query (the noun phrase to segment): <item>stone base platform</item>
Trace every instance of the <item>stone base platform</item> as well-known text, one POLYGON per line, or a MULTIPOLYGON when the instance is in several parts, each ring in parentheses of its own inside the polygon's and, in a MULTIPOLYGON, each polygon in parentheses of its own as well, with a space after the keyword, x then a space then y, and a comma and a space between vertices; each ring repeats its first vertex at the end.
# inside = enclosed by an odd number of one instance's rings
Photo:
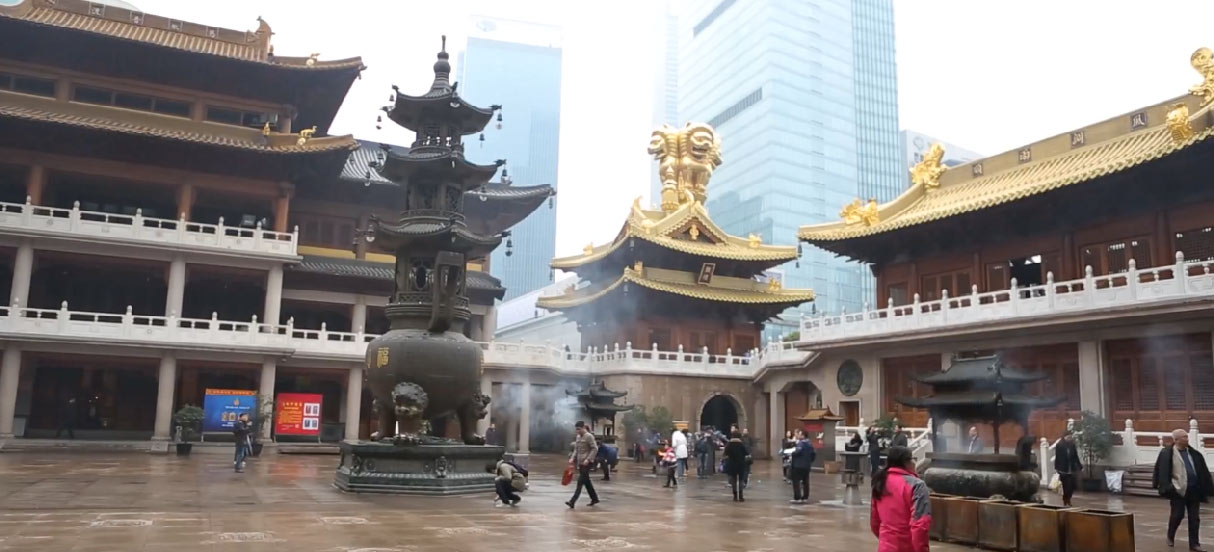
POLYGON ((486 466, 502 459, 505 447, 455 444, 434 444, 402 445, 372 442, 342 442, 341 447, 341 461, 334 479, 334 486, 348 492, 388 493, 438 496, 477 493, 491 493, 494 488, 494 475, 486 471, 486 466))

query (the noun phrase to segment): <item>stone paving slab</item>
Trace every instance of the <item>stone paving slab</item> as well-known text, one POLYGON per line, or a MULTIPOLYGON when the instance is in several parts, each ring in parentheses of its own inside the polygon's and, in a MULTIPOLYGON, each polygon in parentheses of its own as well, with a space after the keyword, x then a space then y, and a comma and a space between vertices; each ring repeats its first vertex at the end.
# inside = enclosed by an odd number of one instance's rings
MULTIPOLYGON (((587 498, 572 512, 563 505, 573 488, 559 486, 561 458, 532 456, 532 486, 519 507, 493 508, 492 496, 419 497, 344 494, 331 486, 337 458, 326 456, 271 455, 252 460, 245 474, 235 474, 226 456, 208 454, 182 458, 134 453, 0 453, 0 551, 147 551, 438 552, 598 550, 733 552, 875 550, 876 542, 868 530, 868 507, 843 507, 839 476, 812 475, 810 505, 789 505, 790 487, 781 481, 777 464, 757 462, 746 504, 732 503, 725 478, 690 479, 677 490, 665 489, 645 464, 623 463, 611 482, 595 481, 604 502, 590 509, 587 498)), ((1168 503, 1157 499, 1096 494, 1076 496, 1076 506, 1135 511, 1140 552, 1168 551, 1163 542, 1168 503)), ((1207 518, 1202 540, 1214 546, 1214 518, 1207 518)), ((949 551, 969 548, 932 542, 932 550, 949 551)), ((1047 503, 1059 503, 1058 496, 1046 493, 1047 503)), ((1177 549, 1184 550, 1184 529, 1177 549)))

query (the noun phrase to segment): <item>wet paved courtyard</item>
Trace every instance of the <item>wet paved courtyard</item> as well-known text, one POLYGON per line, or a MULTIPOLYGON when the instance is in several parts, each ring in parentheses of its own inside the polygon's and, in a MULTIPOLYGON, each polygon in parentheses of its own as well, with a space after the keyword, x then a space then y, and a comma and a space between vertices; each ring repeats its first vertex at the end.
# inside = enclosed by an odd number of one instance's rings
MULTIPOLYGON (((876 550, 876 541, 868 531, 868 507, 843 507, 839 477, 814 474, 811 485, 812 505, 789 505, 790 488, 781 481, 777 464, 757 462, 746 504, 733 504, 723 476, 701 480, 692 477, 676 491, 664 489, 645 464, 620 463, 621 471, 609 482, 595 481, 604 502, 592 508, 585 497, 573 512, 563 506, 573 488, 559 485, 560 458, 533 457, 532 484, 519 507, 494 508, 491 494, 444 498, 344 494, 330 486, 338 457, 267 454, 253 461, 244 475, 231 472, 230 455, 197 452, 188 458, 131 453, 0 453, 0 551, 185 551, 189 550, 326 552, 636 550, 713 552, 717 551, 876 550)), ((1163 551, 1167 504, 1159 499, 1102 495, 1077 496, 1075 505, 1136 512, 1138 551, 1163 551)), ((932 550, 964 550, 968 548, 932 542, 932 550)), ((1205 529, 1202 540, 1214 545, 1214 530, 1205 529)), ((1058 496, 1047 493, 1047 502, 1058 503, 1058 496)), ((1206 528, 1214 527, 1214 517, 1207 517, 1206 528)), ((1182 535, 1177 549, 1185 550, 1182 535)))

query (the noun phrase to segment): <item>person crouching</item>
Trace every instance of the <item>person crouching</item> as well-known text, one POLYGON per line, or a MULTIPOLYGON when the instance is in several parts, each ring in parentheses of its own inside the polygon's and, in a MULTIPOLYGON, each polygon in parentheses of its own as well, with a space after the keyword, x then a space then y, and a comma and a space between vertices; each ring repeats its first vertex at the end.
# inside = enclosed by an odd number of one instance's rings
POLYGON ((486 471, 495 474, 495 488, 497 495, 495 499, 495 506, 502 505, 516 506, 522 499, 515 492, 524 492, 528 487, 528 474, 527 470, 511 462, 503 460, 486 466, 486 471))

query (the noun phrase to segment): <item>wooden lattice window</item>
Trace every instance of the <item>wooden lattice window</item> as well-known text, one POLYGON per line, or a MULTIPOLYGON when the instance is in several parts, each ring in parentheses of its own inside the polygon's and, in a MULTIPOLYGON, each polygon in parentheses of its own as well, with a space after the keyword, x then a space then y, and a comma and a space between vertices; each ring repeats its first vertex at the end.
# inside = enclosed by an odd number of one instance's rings
POLYGON ((1133 373, 1131 360, 1127 358, 1113 358, 1111 362, 1110 379, 1111 377, 1114 409, 1121 411, 1131 411, 1135 410, 1133 373))
POLYGON ((1207 261, 1214 260, 1214 227, 1197 228, 1176 233, 1175 237, 1177 250, 1183 253, 1186 260, 1207 261))

